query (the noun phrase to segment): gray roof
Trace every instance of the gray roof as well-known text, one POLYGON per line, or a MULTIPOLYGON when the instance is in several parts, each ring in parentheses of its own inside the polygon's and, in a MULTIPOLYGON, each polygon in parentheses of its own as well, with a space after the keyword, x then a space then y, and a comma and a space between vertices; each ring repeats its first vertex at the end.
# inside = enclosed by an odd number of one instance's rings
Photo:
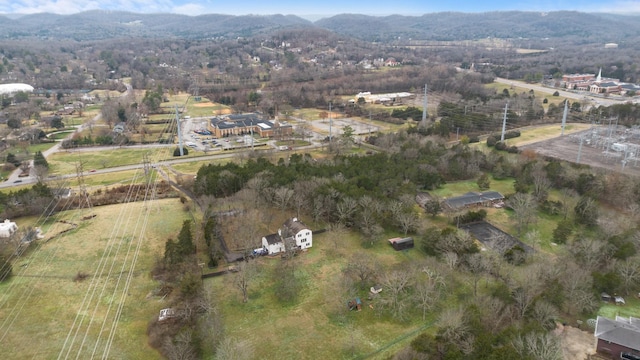
POLYGON ((283 226, 286 230, 289 230, 289 235, 294 235, 303 230, 308 229, 306 225, 295 218, 291 218, 287 220, 286 220, 283 226))
POLYGON ((266 239, 268 244, 271 245, 277 244, 281 242, 282 241, 280 236, 276 233, 274 234, 270 234, 265 236, 265 240, 266 239))
POLYGON ((463 195, 447 199, 444 201, 445 205, 446 205, 452 208, 461 208, 470 205, 480 204, 487 201, 493 201, 500 200, 504 199, 504 196, 498 192, 494 191, 488 191, 484 192, 469 192, 463 195))
MULTIPOLYGON (((260 114, 254 113, 249 113, 247 114, 232 114, 222 117, 215 117, 210 120, 212 126, 221 129, 242 128, 254 126, 259 126, 263 129, 270 129, 275 127, 275 123, 261 118, 260 114)), ((288 124, 280 124, 280 127, 292 127, 288 124)))
POLYGON ((640 351, 640 319, 631 317, 627 319, 627 318, 618 317, 614 320, 599 316, 598 315, 594 335, 599 339, 613 343, 638 351, 640 351))

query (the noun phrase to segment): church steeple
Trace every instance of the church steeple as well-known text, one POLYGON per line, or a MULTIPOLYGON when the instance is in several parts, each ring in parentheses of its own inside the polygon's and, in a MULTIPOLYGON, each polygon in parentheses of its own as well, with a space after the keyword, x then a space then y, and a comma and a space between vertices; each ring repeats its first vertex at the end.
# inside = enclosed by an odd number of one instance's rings
POLYGON ((599 70, 598 76, 597 74, 596 82, 600 82, 602 81, 601 68, 599 70))

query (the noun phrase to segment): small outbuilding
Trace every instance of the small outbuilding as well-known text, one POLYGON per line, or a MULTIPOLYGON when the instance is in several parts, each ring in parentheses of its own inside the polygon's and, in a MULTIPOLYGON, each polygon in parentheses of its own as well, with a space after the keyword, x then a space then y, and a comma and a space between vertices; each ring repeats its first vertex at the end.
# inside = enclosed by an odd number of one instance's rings
POLYGON ((396 238, 389 239, 389 242, 393 248, 397 251, 413 248, 414 246, 414 241, 412 237, 398 238, 400 237, 396 238))
POLYGON ((18 227, 16 223, 9 220, 10 219, 5 219, 3 223, 0 223, 0 238, 8 238, 12 236, 18 229, 18 227))

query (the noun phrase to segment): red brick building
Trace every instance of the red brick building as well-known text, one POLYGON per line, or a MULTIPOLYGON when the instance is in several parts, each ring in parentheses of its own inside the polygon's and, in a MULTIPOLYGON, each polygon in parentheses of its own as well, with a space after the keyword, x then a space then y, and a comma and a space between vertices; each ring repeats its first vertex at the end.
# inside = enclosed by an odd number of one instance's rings
POLYGON ((632 317, 626 318, 617 316, 615 320, 609 319, 604 317, 598 316, 594 335, 597 339, 596 351, 600 354, 609 356, 613 359, 620 359, 622 353, 640 356, 640 319, 632 317))

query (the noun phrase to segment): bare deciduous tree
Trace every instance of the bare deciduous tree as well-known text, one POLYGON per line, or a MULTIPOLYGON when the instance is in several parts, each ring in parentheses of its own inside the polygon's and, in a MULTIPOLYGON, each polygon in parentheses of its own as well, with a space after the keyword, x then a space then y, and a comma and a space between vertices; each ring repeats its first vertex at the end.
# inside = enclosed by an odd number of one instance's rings
POLYGON ((551 333, 540 333, 532 332, 525 335, 519 335, 512 340, 512 345, 521 357, 526 357, 530 356, 536 360, 563 360, 563 355, 560 341, 556 336, 551 333))
POLYGON ((363 252, 357 252, 349 258, 349 262, 344 270, 345 275, 353 279, 355 283, 359 285, 359 287, 364 288, 370 285, 371 282, 375 280, 379 272, 379 265, 373 257, 363 252))
POLYGON ((350 197, 346 197, 339 202, 338 201, 336 209, 337 211, 338 221, 343 225, 349 227, 353 224, 355 214, 358 208, 358 204, 356 200, 350 197))
POLYGON ((197 359, 197 354, 194 348, 193 343, 192 334, 190 330, 186 330, 177 334, 176 338, 167 338, 163 346, 164 353, 168 359, 173 360, 193 360, 197 359))
POLYGON ((246 340, 237 340, 233 338, 225 338, 221 343, 216 352, 215 357, 216 360, 249 360, 254 358, 254 349, 251 343, 246 340))
POLYGON ((437 271, 426 266, 424 266, 417 275, 416 284, 416 288, 414 293, 418 306, 420 306, 422 310, 422 316, 423 322, 426 318, 427 311, 431 310, 440 297, 446 286, 444 279, 437 271))
POLYGON ((440 330, 440 335, 444 341, 451 343, 459 347, 463 353, 468 354, 473 351, 473 336, 470 332, 470 329, 465 318, 465 313, 464 309, 460 307, 448 308, 441 312, 438 318, 437 323, 440 330))
POLYGON ((249 286, 251 281, 255 274, 256 266, 253 260, 247 261, 242 261, 236 264, 236 272, 232 274, 231 278, 234 286, 239 289, 242 295, 242 302, 245 303, 248 301, 248 296, 249 286))
POLYGON ((533 198, 530 194, 520 193, 516 193, 511 197, 507 200, 508 206, 512 208, 514 212, 514 216, 517 224, 518 235, 520 235, 523 229, 525 228, 535 220, 535 215, 536 203, 533 198))
POLYGON ((624 261, 618 261, 615 267, 616 271, 620 276, 622 280, 623 292, 628 295, 630 290, 636 287, 640 284, 640 267, 639 260, 640 260, 637 256, 635 257, 629 258, 624 261))
POLYGON ((450 269, 454 269, 458 264, 459 260, 458 256, 455 252, 449 251, 448 251, 444 253, 443 258, 444 261, 450 269))
POLYGON ((397 269, 386 272, 381 276, 380 283, 383 289, 381 293, 381 305, 389 311, 394 317, 402 319, 404 316, 409 304, 407 297, 408 290, 412 283, 414 277, 410 270, 402 269, 397 269))

